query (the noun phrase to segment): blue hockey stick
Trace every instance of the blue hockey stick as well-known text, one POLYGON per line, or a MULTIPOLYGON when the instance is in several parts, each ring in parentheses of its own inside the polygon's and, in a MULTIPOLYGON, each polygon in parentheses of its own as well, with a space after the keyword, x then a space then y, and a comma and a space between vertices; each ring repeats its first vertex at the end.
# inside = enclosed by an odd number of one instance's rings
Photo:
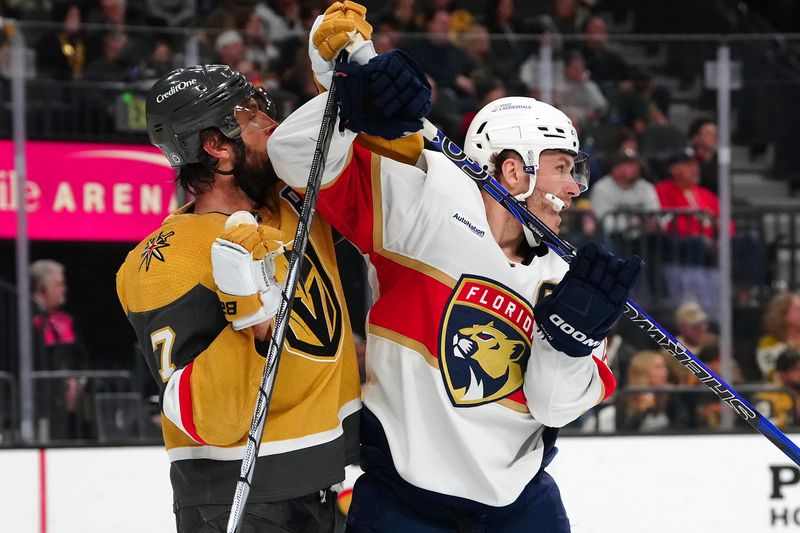
MULTIPOLYGON (((712 390, 721 400, 727 404, 742 418, 788 456, 795 463, 800 467, 800 448, 745 399, 686 348, 635 303, 628 299, 623 313, 630 319, 662 348, 669 352, 673 357, 696 376, 698 380, 712 390)), ((575 248, 560 238, 523 204, 515 199, 497 180, 489 175, 479 164, 467 157, 463 150, 448 138, 435 126, 423 118, 423 136, 483 189, 506 208, 509 212, 560 256, 568 262, 574 257, 575 248)))

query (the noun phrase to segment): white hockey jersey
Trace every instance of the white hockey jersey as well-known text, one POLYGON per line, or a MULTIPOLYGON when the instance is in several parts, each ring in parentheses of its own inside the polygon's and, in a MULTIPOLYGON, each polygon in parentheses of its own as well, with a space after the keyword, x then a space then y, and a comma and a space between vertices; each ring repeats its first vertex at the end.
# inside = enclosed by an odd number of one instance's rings
MULTIPOLYGON (((604 360, 605 342, 590 357, 574 358, 557 351, 536 333, 532 308, 538 298, 550 292, 567 271, 567 264, 549 249, 528 264, 511 264, 490 232, 481 195, 474 183, 440 153, 425 151, 415 167, 372 154, 354 143, 354 134, 336 130, 331 143, 317 208, 327 221, 360 249, 368 263, 374 303, 369 313, 364 401, 383 426, 397 471, 406 481, 420 488, 493 506, 512 504, 542 464, 544 426, 562 427, 612 393, 616 383, 604 360)), ((306 184, 300 176, 308 176, 325 100, 324 93, 297 110, 272 134, 267 147, 276 172, 288 185, 302 189, 306 184)))

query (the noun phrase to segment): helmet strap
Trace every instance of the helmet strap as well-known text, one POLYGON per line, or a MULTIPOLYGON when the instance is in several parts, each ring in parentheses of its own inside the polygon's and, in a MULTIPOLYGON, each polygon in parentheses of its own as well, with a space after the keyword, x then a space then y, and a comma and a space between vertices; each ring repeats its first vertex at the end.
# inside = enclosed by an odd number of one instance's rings
POLYGON ((535 187, 536 181, 536 172, 534 167, 524 166, 524 171, 530 176, 528 189, 526 192, 515 195, 514 198, 519 201, 523 202, 532 195, 535 187))

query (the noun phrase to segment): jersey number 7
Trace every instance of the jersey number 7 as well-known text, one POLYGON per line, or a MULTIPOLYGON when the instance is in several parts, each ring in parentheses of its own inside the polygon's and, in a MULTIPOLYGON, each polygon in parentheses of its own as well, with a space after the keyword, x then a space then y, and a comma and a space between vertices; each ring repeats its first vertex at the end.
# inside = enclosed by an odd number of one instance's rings
POLYGON ((153 352, 161 351, 159 359, 160 363, 159 373, 163 382, 167 382, 176 368, 171 359, 171 353, 174 345, 175 335, 174 331, 168 326, 153 332, 150 336, 153 352))

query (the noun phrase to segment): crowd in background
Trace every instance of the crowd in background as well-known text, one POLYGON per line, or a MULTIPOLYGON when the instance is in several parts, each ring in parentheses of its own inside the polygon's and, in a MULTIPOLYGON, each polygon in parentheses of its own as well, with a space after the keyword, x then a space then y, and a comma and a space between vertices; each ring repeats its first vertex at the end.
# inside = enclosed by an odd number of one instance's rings
MULTIPOLYGON (((643 284, 654 290, 669 285, 671 312, 667 320, 682 343, 715 371, 719 371, 719 343, 714 331, 719 317, 716 295, 716 218, 719 214, 717 163, 717 126, 712 108, 697 104, 691 120, 679 125, 669 122, 672 95, 647 68, 632 63, 614 47, 608 28, 616 22, 605 14, 602 1, 552 0, 536 16, 522 17, 516 0, 489 0, 483 13, 466 9, 468 2, 445 0, 394 0, 369 7, 377 52, 403 47, 423 67, 433 88, 433 110, 429 118, 460 143, 476 111, 494 99, 511 94, 547 98, 570 116, 593 163, 590 191, 574 204, 565 237, 575 244, 603 237, 621 254, 642 253, 654 235, 670 235, 683 262, 643 284), (542 53, 553 54, 553 87, 544 87, 541 80, 542 53)), ((69 2, 8 0, 0 15, 55 23, 58 27, 28 31, 37 78, 64 81, 137 83, 140 88, 186 62, 188 52, 200 63, 225 63, 273 93, 284 116, 319 92, 310 69, 306 45, 309 28, 330 2, 323 0, 218 1, 204 0, 88 0, 69 2), (182 28, 201 27, 188 41, 182 28)), ((620 332, 610 338, 609 356, 622 387, 616 397, 573 424, 585 431, 653 431, 719 427, 720 404, 667 354, 632 343, 620 332), (676 386, 704 393, 674 394, 676 386)), ((757 392, 751 399, 782 427, 800 422, 800 294, 782 291, 771 300, 763 314, 762 336, 754 354, 737 354, 737 359, 752 357, 759 374, 734 371, 734 384, 746 381, 775 385, 775 390, 757 392)), ((53 339, 54 325, 72 323, 55 305, 39 305, 34 323, 39 341, 36 369, 82 369, 81 362, 72 360, 81 349, 76 336, 53 339)), ((80 403, 86 396, 85 384, 73 378, 55 392, 54 406, 85 424, 80 403)), ((35 301, 46 281, 64 273, 55 263, 41 263, 31 266, 35 301)), ((0 72, 7 67, 8 39, 13 31, 8 24, 0 43, 0 72)), ((747 246, 746 236, 733 227, 734 245, 747 246)), ((745 303, 752 295, 743 291, 734 296, 745 303)))

